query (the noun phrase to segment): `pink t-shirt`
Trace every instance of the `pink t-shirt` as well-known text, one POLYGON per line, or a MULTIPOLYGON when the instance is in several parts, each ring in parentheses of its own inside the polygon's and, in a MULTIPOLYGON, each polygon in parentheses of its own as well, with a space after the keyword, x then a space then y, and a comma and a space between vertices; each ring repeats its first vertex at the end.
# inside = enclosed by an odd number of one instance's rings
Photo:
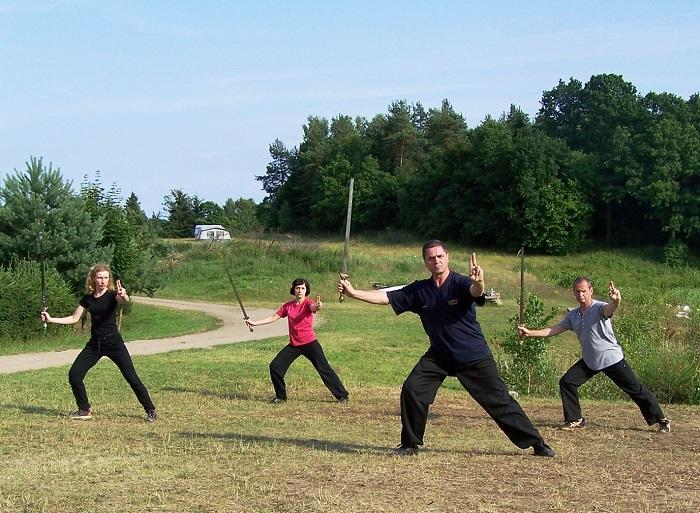
POLYGON ((290 345, 295 346, 299 346, 307 344, 316 340, 316 336, 313 330, 313 315, 312 308, 316 303, 306 297, 300 304, 293 300, 282 305, 276 312, 280 317, 287 317, 289 330, 290 345))

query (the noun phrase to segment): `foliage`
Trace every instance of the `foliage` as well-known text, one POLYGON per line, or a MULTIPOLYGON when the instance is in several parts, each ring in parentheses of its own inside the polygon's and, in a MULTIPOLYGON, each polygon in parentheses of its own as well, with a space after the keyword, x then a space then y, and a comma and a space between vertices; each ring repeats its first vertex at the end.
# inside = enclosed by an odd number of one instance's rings
POLYGON ((667 310, 664 315, 660 313, 657 305, 643 299, 635 306, 633 315, 619 316, 615 321, 615 330, 617 338, 624 349, 626 358, 630 362, 641 382, 648 388, 653 390, 659 401, 663 403, 681 403, 700 404, 700 348, 695 344, 683 343, 683 337, 678 337, 678 331, 683 330, 688 340, 693 340, 693 335, 698 335, 698 323, 691 320, 677 323, 667 310))
POLYGON ((84 202, 84 207, 94 220, 100 219, 104 221, 101 245, 112 248, 112 257, 110 264, 113 274, 128 283, 133 270, 141 260, 141 232, 138 225, 130 223, 127 214, 127 210, 121 206, 120 190, 114 183, 107 193, 101 184, 98 171, 95 178, 91 183, 86 176, 82 185, 80 195, 84 202))
MULTIPOLYGON (((40 336, 45 336, 43 325, 39 317, 41 309, 41 277, 40 264, 36 262, 23 260, 14 262, 9 266, 0 266, 0 328, 0 342, 21 341, 40 336)), ((47 310, 54 312, 72 312, 76 305, 76 299, 66 281, 51 267, 47 267, 45 274, 47 310)), ((48 335, 54 335, 57 331, 56 325, 48 325, 47 330, 48 335)))
POLYGON ((197 223, 197 214, 194 208, 193 198, 180 189, 171 190, 170 194, 164 197, 163 204, 168 216, 168 220, 165 235, 169 237, 192 237, 194 232, 194 227, 197 223))
POLYGON ((274 203, 278 192, 287 180, 289 178, 296 155, 294 150, 289 151, 280 140, 276 139, 273 144, 270 145, 269 150, 272 160, 267 166, 265 175, 254 177, 262 183, 263 190, 268 194, 268 198, 274 203))
POLYGON ((100 216, 94 218, 85 210, 83 201, 72 193, 69 183, 64 181, 59 170, 44 166, 42 159, 31 158, 25 171, 21 173, 17 171, 6 177, 0 192, 0 263, 7 266, 13 261, 29 258, 38 258, 37 239, 39 232, 43 232, 43 248, 47 262, 66 278, 76 292, 81 289, 90 266, 96 262, 110 262, 112 255, 112 248, 101 245, 105 220, 100 216))
MULTIPOLYGON (((534 393, 549 395, 553 393, 551 376, 553 372, 552 366, 545 358, 545 353, 551 340, 545 337, 521 338, 517 333, 518 316, 508 318, 508 324, 513 327, 508 331, 503 331, 497 339, 498 344, 508 357, 500 362, 504 380, 516 391, 527 394, 534 393)), ((530 293, 527 297, 523 324, 532 329, 540 329, 549 326, 552 320, 557 315, 557 308, 551 308, 549 312, 545 311, 544 303, 536 294, 530 293)))
MULTIPOLYGON (((235 201, 229 197, 222 207, 212 201, 202 201, 196 196, 191 196, 180 190, 173 190, 164 199, 164 205, 169 219, 162 224, 162 233, 167 237, 189 238, 193 236, 195 224, 218 224, 232 232, 246 232, 259 230, 260 226, 257 216, 257 206, 253 200, 240 198, 235 201)), ((271 214, 268 209, 267 214, 271 214)))
POLYGON ((589 157, 590 168, 582 176, 589 201, 600 215, 593 218, 592 233, 602 233, 606 241, 621 237, 637 242, 662 242, 680 235, 685 241, 691 241, 700 230, 700 206, 698 202, 700 139, 697 124, 693 118, 693 97, 688 101, 666 93, 650 93, 643 97, 638 94, 635 87, 618 75, 593 75, 585 85, 572 78, 567 85, 562 80, 552 91, 545 91, 536 124, 549 134, 562 138, 571 149, 580 151, 589 157), (595 223, 600 218, 602 226, 595 223))
POLYGON ((615 74, 592 75, 586 84, 572 78, 543 93, 540 110, 534 123, 515 105, 497 119, 488 115, 480 125, 471 130, 446 99, 439 108, 426 109, 419 103, 411 105, 404 100, 392 101, 386 114, 377 114, 370 120, 342 115, 329 119, 309 116, 299 148, 288 149, 277 139, 270 147, 271 160, 265 176, 258 176, 267 195, 260 208, 260 218, 267 228, 288 231, 341 231, 346 184, 354 176, 358 195, 353 226, 355 234, 387 228, 411 230, 425 237, 456 237, 463 241, 511 248, 525 244, 535 250, 553 254, 573 252, 589 238, 617 244, 664 243, 675 238, 695 249, 700 246, 700 101, 697 94, 686 100, 667 93, 639 94, 634 85, 615 74))
POLYGON ((667 265, 671 267, 681 267, 688 264, 689 254, 688 245, 677 240, 670 240, 664 247, 664 260, 667 265))
POLYGON ((145 227, 148 223, 148 219, 145 213, 141 207, 139 199, 133 191, 126 200, 124 208, 126 215, 126 219, 129 224, 134 227, 145 227))
POLYGON ((81 187, 81 197, 84 202, 84 207, 94 219, 102 219, 104 223, 104 234, 100 244, 113 249, 113 255, 110 264, 114 276, 119 278, 130 292, 136 293, 141 292, 152 297, 157 289, 162 287, 167 279, 167 274, 157 260, 151 248, 153 243, 148 224, 143 222, 145 215, 141 216, 137 197, 132 193, 126 206, 122 208, 119 188, 114 184, 106 193, 100 182, 99 172, 91 183, 86 177, 81 187))
POLYGON ((259 230, 261 226, 257 218, 257 208, 255 202, 251 199, 246 199, 240 198, 234 201, 230 197, 225 203, 222 210, 223 216, 221 224, 234 233, 245 233, 259 230))

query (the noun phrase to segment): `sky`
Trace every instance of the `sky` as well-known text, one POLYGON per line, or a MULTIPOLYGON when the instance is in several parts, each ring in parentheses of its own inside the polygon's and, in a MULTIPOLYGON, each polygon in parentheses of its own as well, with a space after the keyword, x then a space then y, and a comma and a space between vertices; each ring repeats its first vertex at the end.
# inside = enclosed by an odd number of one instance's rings
POLYGON ((258 203, 265 195, 255 177, 265 174, 270 144, 279 138, 289 149, 300 144, 307 117, 363 116, 369 118, 385 113, 393 101, 419 102, 426 108, 438 108, 445 98, 474 128, 488 115, 497 117, 514 103, 534 119, 543 92, 572 77, 584 83, 594 74, 615 73, 632 83, 640 94, 666 92, 686 98, 700 91, 700 2, 695 0, 626 2, 589 0, 585 2, 547 1, 363 1, 182 1, 0 0, 0 178, 25 170, 31 156, 57 167, 77 192, 82 181, 99 178, 105 189, 116 183, 125 198, 134 191, 147 214, 163 211, 163 198, 175 188, 221 205, 229 198, 252 198, 258 203))

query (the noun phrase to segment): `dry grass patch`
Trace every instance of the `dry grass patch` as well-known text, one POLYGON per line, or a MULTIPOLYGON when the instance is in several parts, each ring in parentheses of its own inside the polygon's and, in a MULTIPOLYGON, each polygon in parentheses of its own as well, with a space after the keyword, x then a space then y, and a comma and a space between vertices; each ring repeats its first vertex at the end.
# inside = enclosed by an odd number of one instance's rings
POLYGON ((633 403, 584 403, 590 427, 573 433, 556 431, 561 412, 558 401, 524 399, 523 406, 559 454, 554 459, 536 458, 514 447, 464 391, 442 389, 433 408, 426 436, 426 448, 418 456, 399 458, 388 454, 399 435, 398 387, 352 385, 350 405, 336 404, 317 380, 296 380, 292 399, 283 405, 268 405, 269 385, 263 381, 221 383, 221 387, 163 385, 154 389, 162 418, 155 424, 144 423, 128 390, 101 392, 94 421, 78 423, 67 420, 61 407, 70 399, 65 392, 31 398, 31 404, 17 398, 5 405, 2 428, 0 511, 95 512, 357 512, 502 511, 694 512, 700 508, 699 446, 700 409, 678 406, 667 407, 674 431, 666 436, 647 428, 633 403))

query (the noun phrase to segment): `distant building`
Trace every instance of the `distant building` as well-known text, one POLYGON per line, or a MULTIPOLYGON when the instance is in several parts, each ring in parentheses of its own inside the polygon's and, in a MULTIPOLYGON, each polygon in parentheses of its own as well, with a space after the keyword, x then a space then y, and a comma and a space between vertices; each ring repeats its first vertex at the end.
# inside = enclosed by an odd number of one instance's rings
POLYGON ((229 240, 231 239, 229 231, 220 225, 196 225, 194 229, 194 236, 195 240, 229 240))

